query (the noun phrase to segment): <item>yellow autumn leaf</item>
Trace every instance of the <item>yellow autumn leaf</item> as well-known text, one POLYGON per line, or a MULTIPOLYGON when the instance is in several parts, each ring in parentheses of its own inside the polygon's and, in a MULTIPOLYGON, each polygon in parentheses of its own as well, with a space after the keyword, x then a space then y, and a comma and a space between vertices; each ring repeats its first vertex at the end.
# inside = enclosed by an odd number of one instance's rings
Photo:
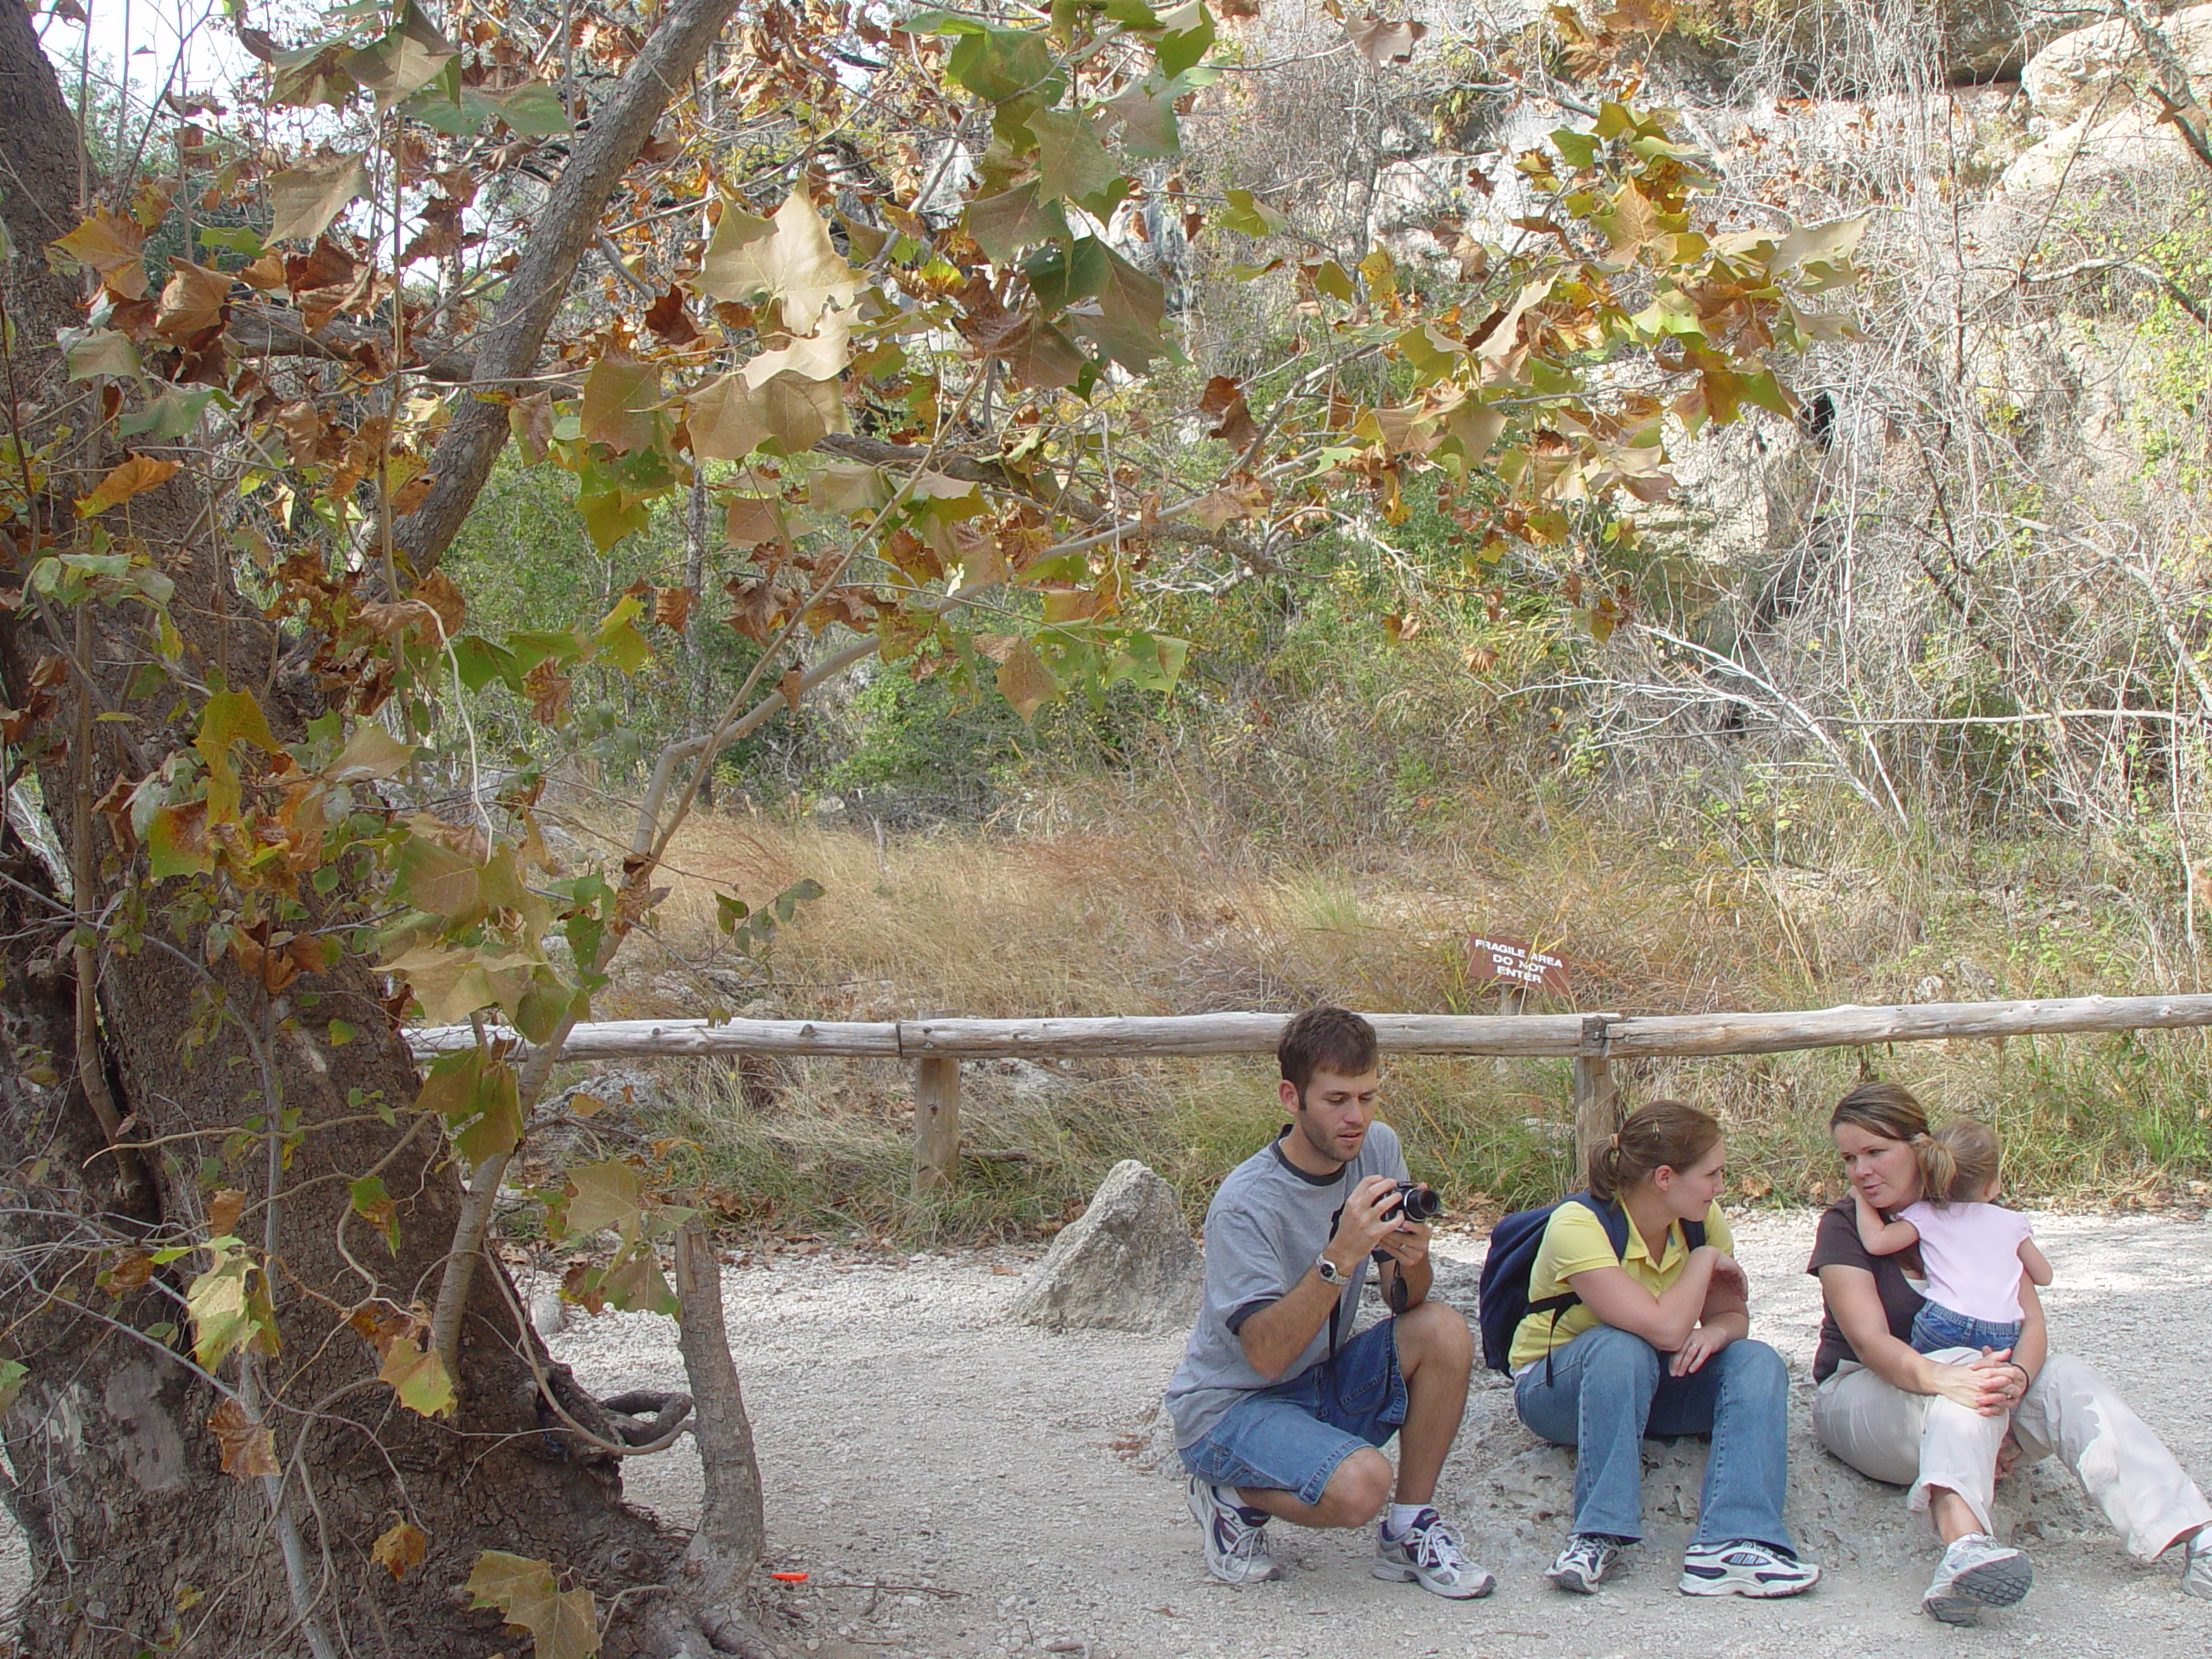
POLYGON ((92 518, 131 497, 159 486, 180 469, 178 461, 132 455, 112 469, 91 493, 74 503, 79 517, 92 518))

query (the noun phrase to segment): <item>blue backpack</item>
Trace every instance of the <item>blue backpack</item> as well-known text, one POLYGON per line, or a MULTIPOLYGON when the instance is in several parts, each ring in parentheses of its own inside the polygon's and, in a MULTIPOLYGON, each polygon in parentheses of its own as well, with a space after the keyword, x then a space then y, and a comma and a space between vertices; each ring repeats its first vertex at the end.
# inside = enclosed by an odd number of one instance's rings
MULTIPOLYGON (((1583 1191, 1552 1205, 1509 1214, 1493 1227, 1478 1284, 1478 1317, 1484 1365, 1494 1371, 1509 1372, 1510 1351, 1518 1328, 1528 1315, 1549 1313, 1555 1327, 1560 1316, 1582 1300, 1573 1292, 1531 1301, 1529 1294, 1530 1274, 1550 1216, 1563 1204, 1581 1204, 1597 1216, 1618 1257, 1625 1257, 1630 1223, 1622 1207, 1583 1191)), ((1706 1226, 1700 1221, 1682 1223, 1686 1246, 1694 1251, 1706 1243, 1706 1226)))

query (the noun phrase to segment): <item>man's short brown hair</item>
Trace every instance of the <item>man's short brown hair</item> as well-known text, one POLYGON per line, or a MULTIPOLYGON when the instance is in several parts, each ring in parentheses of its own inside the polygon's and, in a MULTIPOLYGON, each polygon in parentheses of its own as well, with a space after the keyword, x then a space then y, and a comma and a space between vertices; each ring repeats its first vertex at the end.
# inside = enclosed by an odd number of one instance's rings
POLYGON ((1316 1072, 1323 1068, 1344 1077, 1357 1077, 1377 1068, 1378 1042, 1373 1026, 1363 1017, 1338 1007, 1325 1005, 1305 1010, 1288 1021, 1279 1041, 1277 1053, 1281 1077, 1294 1084, 1301 1099, 1316 1072))

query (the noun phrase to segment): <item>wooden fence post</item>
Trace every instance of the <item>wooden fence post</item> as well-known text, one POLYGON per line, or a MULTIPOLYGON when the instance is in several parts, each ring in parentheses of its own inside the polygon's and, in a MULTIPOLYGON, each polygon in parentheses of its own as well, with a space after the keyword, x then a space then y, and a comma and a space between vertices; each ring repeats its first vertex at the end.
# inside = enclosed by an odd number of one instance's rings
POLYGON ((1579 1183, 1594 1147, 1608 1141, 1618 1129, 1619 1117, 1606 1049, 1608 1022, 1621 1017, 1609 1013, 1584 1015, 1580 1046, 1573 1059, 1573 1088, 1577 1166, 1573 1178, 1579 1183))
POLYGON ((914 1061, 915 1135, 912 1159, 912 1192, 916 1198, 950 1191, 957 1185, 960 1150, 960 1065, 957 1058, 927 1056, 914 1061))

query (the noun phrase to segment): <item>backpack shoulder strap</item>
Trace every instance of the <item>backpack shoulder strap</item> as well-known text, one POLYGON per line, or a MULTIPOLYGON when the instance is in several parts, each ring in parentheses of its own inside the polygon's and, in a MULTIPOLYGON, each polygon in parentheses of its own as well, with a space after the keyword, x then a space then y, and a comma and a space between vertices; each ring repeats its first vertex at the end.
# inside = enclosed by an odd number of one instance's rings
POLYGON ((1628 1245, 1629 1221, 1623 1208, 1617 1203, 1599 1199, 1586 1191, 1571 1195, 1566 1201, 1580 1204, 1589 1210, 1597 1217, 1605 1230, 1617 1258, 1624 1260, 1628 1245))
POLYGON ((1683 1222, 1683 1230, 1686 1246, 1688 1250, 1694 1250, 1702 1248, 1707 1242, 1707 1226, 1703 1220, 1683 1222))

